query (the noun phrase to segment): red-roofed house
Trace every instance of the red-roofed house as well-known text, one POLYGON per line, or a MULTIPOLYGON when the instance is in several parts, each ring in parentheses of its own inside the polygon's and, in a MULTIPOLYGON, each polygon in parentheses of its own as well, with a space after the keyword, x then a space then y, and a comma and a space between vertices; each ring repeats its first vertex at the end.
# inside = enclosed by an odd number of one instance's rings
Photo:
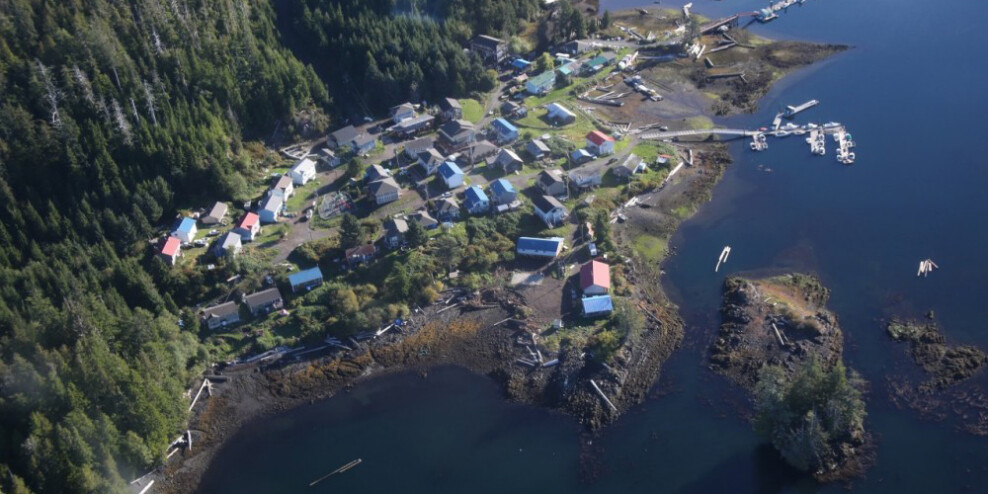
POLYGON ((586 149, 592 154, 599 156, 603 156, 613 154, 615 141, 612 137, 600 131, 595 130, 587 134, 586 139, 586 149))
POLYGON ((608 294, 610 287, 610 269, 608 264, 593 260, 581 266, 580 275, 580 285, 584 295, 590 296, 608 294))
POLYGON ((260 232, 261 229, 259 216, 255 213, 251 212, 247 212, 235 225, 232 231, 240 235, 243 242, 253 241, 260 232))
POLYGON ((160 242, 158 254, 169 266, 174 266, 181 254, 181 241, 178 237, 170 236, 160 242))

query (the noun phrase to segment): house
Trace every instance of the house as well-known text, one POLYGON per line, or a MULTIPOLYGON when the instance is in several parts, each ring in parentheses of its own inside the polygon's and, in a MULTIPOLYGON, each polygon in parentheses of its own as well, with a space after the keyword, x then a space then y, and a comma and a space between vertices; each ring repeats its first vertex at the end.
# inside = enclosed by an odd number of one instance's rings
POLYGON ((459 119, 463 117, 462 107, 458 100, 451 98, 444 98, 439 101, 440 116, 443 121, 449 121, 459 119))
POLYGON ((371 260, 377 255, 377 248, 372 244, 365 244, 345 250, 345 255, 348 266, 352 267, 369 262, 371 260))
POLYGON ((272 193, 280 193, 284 199, 288 199, 294 192, 294 183, 292 178, 288 175, 282 175, 276 180, 271 189, 272 193))
POLYGON ((593 58, 585 62, 582 67, 583 73, 588 75, 596 73, 603 69, 605 67, 613 63, 616 58, 615 54, 611 53, 606 53, 593 58))
POLYGON ((644 171, 647 167, 641 158, 632 153, 627 156, 617 165, 612 169, 615 176, 619 178, 630 180, 633 175, 644 171))
POLYGON ((292 167, 288 174, 295 185, 304 185, 315 178, 316 174, 316 162, 309 158, 305 158, 292 167))
POLYGON ((490 184, 491 197, 494 203, 498 205, 503 204, 509 204, 517 199, 517 192, 511 183, 506 179, 502 178, 494 181, 490 184))
POLYGON ((551 122, 557 125, 566 125, 575 122, 576 116, 573 112, 558 103, 552 103, 546 106, 547 110, 546 118, 551 122))
POLYGON ((528 79, 525 83, 526 92, 532 95, 542 95, 547 93, 555 87, 556 81, 556 71, 551 69, 528 79))
POLYGON ((335 149, 340 149, 351 146, 352 141, 358 136, 359 132, 351 124, 332 133, 327 140, 327 145, 335 149))
POLYGON ((435 138, 430 136, 424 136, 408 142, 404 144, 404 152, 406 157, 410 159, 417 160, 420 153, 424 152, 434 147, 435 138))
POLYGON ((551 153, 550 148, 542 141, 538 139, 534 139, 525 145, 525 149, 528 154, 537 160, 541 159, 551 153))
POLYGON ((536 179, 536 186, 543 194, 553 196, 563 196, 567 194, 567 187, 563 179, 559 170, 547 170, 539 173, 536 179))
POLYGON ((200 316, 202 322, 208 329, 213 330, 235 324, 240 321, 239 305, 233 301, 223 303, 209 307, 203 310, 200 316))
POLYGON ((502 117, 506 119, 514 119, 521 118, 527 115, 527 110, 523 105, 510 101, 506 101, 500 105, 499 110, 502 117))
POLYGON ((398 124, 406 120, 414 118, 416 115, 415 105, 407 102, 391 108, 389 113, 394 123, 398 124))
POLYGON ((598 295, 596 296, 581 298, 581 305, 582 311, 585 316, 590 317, 605 315, 611 313, 613 310, 613 303, 610 295, 598 295))
POLYGON ((590 51, 594 48, 594 44, 592 41, 584 40, 575 40, 567 43, 563 45, 562 49, 568 53, 574 56, 590 51))
POLYGON ((199 220, 208 225, 221 223, 224 219, 228 211, 228 207, 226 203, 222 202, 216 202, 210 210, 208 214, 199 220))
POLYGON ((473 165, 491 156, 498 151, 497 147, 487 140, 483 140, 470 144, 460 152, 456 161, 462 165, 473 165))
POLYGON ((277 222, 284 209, 284 198, 281 194, 275 193, 270 193, 261 203, 258 211, 258 215, 262 223, 273 223, 277 222))
POLYGON ((389 129, 397 138, 408 138, 418 134, 432 129, 435 117, 428 114, 423 115, 403 120, 389 129))
POLYGON ((439 168, 445 161, 444 156, 434 148, 430 148, 422 152, 417 156, 419 168, 420 167, 424 175, 430 176, 436 173, 439 168))
POLYGON ((377 143, 377 138, 374 136, 366 134, 360 134, 351 141, 351 145, 355 153, 360 154, 365 154, 374 149, 377 143))
POLYGON ((283 300, 279 290, 276 288, 272 288, 244 296, 244 301, 252 315, 257 316, 269 313, 283 308, 283 300))
POLYGON ((179 238, 172 236, 168 236, 160 241, 157 251, 157 254, 167 265, 174 266, 181 255, 181 241, 179 238))
POLYGON ((587 151, 597 156, 606 156, 614 153, 615 140, 610 136, 595 129, 586 135, 586 147, 587 151))
POLYGON ((564 239, 559 237, 546 238, 524 237, 520 237, 517 242, 516 249, 516 253, 521 256, 541 257, 554 258, 561 252, 564 246, 564 239))
POLYGON ((242 248, 242 236, 232 231, 226 233, 218 239, 214 248, 215 255, 222 256, 234 257, 239 254, 242 248))
POLYGON ((259 216, 252 212, 247 212, 237 223, 233 228, 232 232, 240 235, 243 242, 253 241, 260 232, 261 229, 259 216))
POLYGON ((581 148, 574 151, 570 154, 570 158, 571 164, 576 165, 584 163, 593 160, 593 156, 586 150, 581 148))
POLYGON ((380 165, 375 164, 368 167, 365 172, 363 179, 365 183, 369 183, 391 177, 391 172, 380 165))
POLYGON ((197 231, 196 220, 191 218, 186 217, 177 221, 171 233, 171 235, 186 243, 191 243, 195 238, 197 231))
POLYGON ((554 197, 546 194, 541 196, 536 196, 533 200, 535 214, 551 229, 563 223, 568 216, 568 212, 563 204, 554 197))
POLYGON ((425 210, 423 210, 413 213, 408 216, 409 220, 419 224, 421 226, 426 229, 432 229, 438 227, 439 221, 436 219, 425 210))
POLYGON ((297 293, 303 290, 307 291, 322 284, 323 282, 323 274, 318 266, 312 268, 296 272, 288 276, 288 280, 291 286, 293 293, 297 293))
POLYGON ((404 243, 406 235, 409 229, 407 221, 403 219, 396 219, 392 218, 385 221, 383 225, 384 229, 383 243, 388 247, 392 249, 397 248, 404 243))
POLYGON ((440 177, 449 189, 454 189, 463 185, 465 176, 463 171, 453 161, 445 161, 438 169, 439 175, 440 177))
POLYGON ((578 189, 584 189, 601 186, 602 182, 602 177, 600 172, 591 172, 583 170, 574 170, 569 173, 570 182, 578 189))
POLYGON ((522 58, 516 58, 511 62, 511 66, 518 72, 524 72, 528 70, 533 64, 533 62, 526 60, 522 58))
POLYGON ((377 205, 381 205, 395 201, 400 198, 401 189, 398 183, 391 176, 374 182, 368 185, 368 193, 374 200, 377 205))
POLYGON ((568 77, 573 75, 578 72, 581 67, 581 63, 577 61, 570 61, 565 63, 560 67, 556 70, 562 75, 568 77))
POLYGON ((468 212, 472 214, 479 214, 486 213, 490 207, 490 202, 487 196, 479 186, 472 186, 466 189, 465 194, 464 204, 468 212))
POLYGON ((476 132, 475 126, 471 123, 462 119, 455 119, 441 126, 439 131, 440 143, 446 147, 451 151, 459 150, 474 141, 476 132))
POLYGON ((521 169, 524 162, 515 152, 510 149, 505 148, 504 147, 493 161, 493 166, 502 170, 506 173, 510 173, 521 169))
POLYGON ((330 168, 334 168, 340 165, 341 161, 334 151, 328 147, 323 148, 317 153, 318 159, 324 163, 326 167, 330 168))
POLYGON ((470 45, 470 50, 478 54, 486 65, 497 65, 507 58, 508 54, 508 46, 505 41, 491 36, 483 35, 478 35, 471 40, 470 45))
POLYGON ((583 265, 580 270, 580 286, 584 296, 604 295, 608 293, 610 289, 610 266, 602 262, 595 260, 591 260, 583 265))
POLYGON ((445 198, 435 203, 435 214, 438 219, 442 221, 451 221, 459 218, 460 214, 460 206, 454 198, 445 198))
POLYGON ((518 129, 504 118, 496 118, 492 124, 492 128, 495 134, 495 141, 500 144, 504 144, 509 143, 517 139, 519 135, 518 129))

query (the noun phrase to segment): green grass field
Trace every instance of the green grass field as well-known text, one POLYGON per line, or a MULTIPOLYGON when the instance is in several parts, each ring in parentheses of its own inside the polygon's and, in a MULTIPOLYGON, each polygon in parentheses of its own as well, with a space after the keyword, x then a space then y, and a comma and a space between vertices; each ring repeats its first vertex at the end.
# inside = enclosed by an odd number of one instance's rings
POLYGON ((463 99, 459 101, 462 107, 463 113, 463 118, 473 123, 478 123, 484 118, 484 109, 479 101, 472 99, 463 99))

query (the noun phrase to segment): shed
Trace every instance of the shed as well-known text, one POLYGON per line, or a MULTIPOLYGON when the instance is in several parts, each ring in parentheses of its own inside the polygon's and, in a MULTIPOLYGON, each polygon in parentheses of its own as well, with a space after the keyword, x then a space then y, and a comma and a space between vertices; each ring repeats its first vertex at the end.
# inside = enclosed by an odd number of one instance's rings
POLYGON ((292 288, 293 294, 303 290, 307 291, 323 283, 323 274, 318 266, 312 268, 300 271, 292 274, 288 276, 288 280, 292 288))
POLYGON ((564 245, 564 239, 560 237, 545 238, 529 237, 520 237, 517 242, 516 247, 517 254, 522 256, 543 257, 554 258, 561 252, 564 245))
POLYGON ((581 305, 583 314, 588 317, 592 317, 609 314, 613 311, 613 303, 610 295, 598 295, 596 296, 581 298, 581 305))
POLYGON ((226 203, 217 201, 212 207, 207 215, 201 218, 201 221, 205 224, 209 225, 221 223, 225 217, 228 211, 228 206, 226 203))

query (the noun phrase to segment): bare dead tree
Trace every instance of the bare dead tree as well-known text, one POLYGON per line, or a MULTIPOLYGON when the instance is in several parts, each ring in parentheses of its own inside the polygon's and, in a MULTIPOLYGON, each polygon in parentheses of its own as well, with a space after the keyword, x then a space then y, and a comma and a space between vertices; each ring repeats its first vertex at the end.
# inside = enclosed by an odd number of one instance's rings
POLYGON ((113 99, 111 102, 112 109, 115 122, 119 131, 123 137, 125 143, 130 144, 132 143, 132 130, 131 125, 127 120, 126 116, 121 106, 117 100, 113 99))
POLYGON ((142 86, 144 91, 146 108, 154 125, 157 126, 158 124, 156 113, 155 98, 152 85, 146 81, 142 81, 142 86))
POLYGON ((54 79, 49 68, 44 65, 41 61, 36 59, 36 67, 39 79, 43 87, 44 94, 43 98, 48 107, 50 115, 50 122, 54 128, 61 128, 62 124, 60 117, 59 106, 59 102, 63 99, 64 95, 55 83, 54 79))
POLYGON ((95 104, 95 97, 90 80, 84 71, 82 71, 76 64, 72 68, 73 77, 75 81, 80 88, 84 99, 91 104, 95 104))
POLYGON ((135 100, 131 96, 130 100, 130 104, 133 116, 136 122, 140 122, 140 116, 138 112, 137 107, 135 100))

